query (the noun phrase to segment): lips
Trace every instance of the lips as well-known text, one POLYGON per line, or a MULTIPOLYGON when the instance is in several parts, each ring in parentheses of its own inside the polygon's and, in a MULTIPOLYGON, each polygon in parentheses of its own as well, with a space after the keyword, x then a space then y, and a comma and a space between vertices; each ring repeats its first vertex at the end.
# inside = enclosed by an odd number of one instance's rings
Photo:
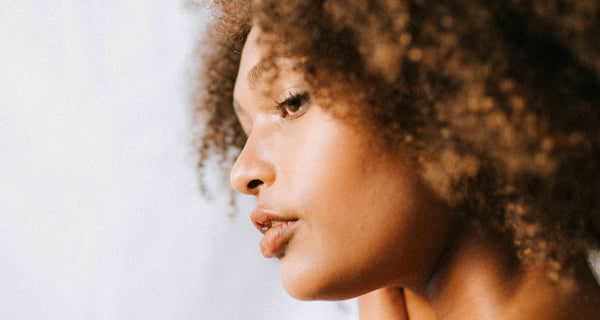
POLYGON ((297 219, 284 218, 270 211, 260 207, 256 207, 251 214, 251 220, 259 231, 265 235, 260 242, 260 249, 263 256, 267 258, 277 257, 282 258, 286 246, 293 236, 297 219))

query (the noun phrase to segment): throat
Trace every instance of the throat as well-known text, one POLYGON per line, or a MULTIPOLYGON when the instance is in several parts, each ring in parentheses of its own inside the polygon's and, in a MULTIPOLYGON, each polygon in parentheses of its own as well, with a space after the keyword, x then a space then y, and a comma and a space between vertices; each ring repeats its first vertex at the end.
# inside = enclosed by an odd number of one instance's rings
POLYGON ((435 271, 419 293, 429 301, 438 319, 530 319, 569 319, 573 318, 584 319, 596 315, 600 312, 600 290, 585 262, 578 268, 572 286, 565 287, 549 279, 543 267, 525 267, 513 253, 514 251, 510 246, 496 238, 483 236, 471 232, 469 235, 456 239, 441 259, 435 271))
POLYGON ((498 315, 506 306, 522 279, 523 271, 517 257, 510 254, 513 250, 508 250, 508 246, 502 241, 481 235, 477 232, 463 232, 447 249, 424 288, 423 294, 431 303, 439 319, 463 319, 467 318, 480 319, 501 319, 498 315))

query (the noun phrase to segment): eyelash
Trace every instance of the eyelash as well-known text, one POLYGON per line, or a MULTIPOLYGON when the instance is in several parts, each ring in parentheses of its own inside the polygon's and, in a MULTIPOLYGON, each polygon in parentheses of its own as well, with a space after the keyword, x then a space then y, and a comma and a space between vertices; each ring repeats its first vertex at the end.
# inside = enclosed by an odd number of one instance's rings
POLYGON ((299 94, 295 93, 290 93, 284 100, 278 103, 276 107, 280 112, 283 119, 289 116, 294 116, 299 115, 303 111, 302 109, 306 107, 310 100, 308 93, 303 93, 299 94), (294 109, 296 110, 289 110, 294 109))

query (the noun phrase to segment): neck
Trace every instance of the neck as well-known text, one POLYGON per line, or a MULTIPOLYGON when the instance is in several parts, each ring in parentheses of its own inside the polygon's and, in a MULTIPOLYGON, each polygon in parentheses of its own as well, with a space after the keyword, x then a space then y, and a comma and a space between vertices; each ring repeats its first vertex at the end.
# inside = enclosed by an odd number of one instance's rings
POLYGON ((418 293, 430 302, 438 319, 595 319, 600 313, 600 290, 584 259, 577 263, 575 275, 569 285, 551 281, 546 275, 545 269, 541 267, 524 267, 508 245, 491 237, 487 237, 475 232, 466 232, 466 236, 456 239, 448 249, 430 278, 418 293))

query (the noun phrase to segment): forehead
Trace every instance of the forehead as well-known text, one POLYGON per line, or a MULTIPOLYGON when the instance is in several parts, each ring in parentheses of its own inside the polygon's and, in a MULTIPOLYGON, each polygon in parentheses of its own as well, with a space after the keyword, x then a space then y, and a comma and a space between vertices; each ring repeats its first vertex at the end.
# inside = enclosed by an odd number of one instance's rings
POLYGON ((282 57, 276 58, 271 57, 265 58, 265 47, 260 43, 259 39, 261 32, 259 28, 255 27, 251 31, 248 36, 242 52, 234 89, 234 101, 239 102, 250 96, 268 96, 276 91, 285 87, 296 86, 308 87, 302 72, 297 69, 298 64, 291 59, 282 57))
POLYGON ((253 28, 250 32, 248 36, 242 52, 234 90, 234 94, 242 89, 242 87, 249 88, 251 83, 255 83, 257 80, 261 65, 261 51, 257 41, 259 32, 258 28, 253 28))

